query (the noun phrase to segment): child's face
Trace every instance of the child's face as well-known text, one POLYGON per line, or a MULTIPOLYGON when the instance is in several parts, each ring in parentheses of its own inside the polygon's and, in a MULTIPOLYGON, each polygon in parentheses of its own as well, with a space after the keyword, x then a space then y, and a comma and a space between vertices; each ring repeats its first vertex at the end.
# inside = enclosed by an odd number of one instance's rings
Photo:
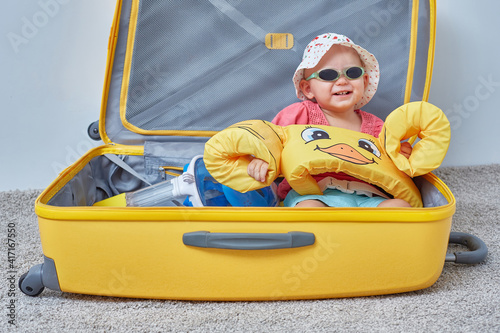
MULTIPOLYGON (((322 109, 336 113, 354 111, 355 104, 359 102, 363 96, 365 88, 368 84, 368 75, 364 74, 361 78, 350 80, 343 75, 337 80, 332 82, 313 79, 307 81, 303 79, 300 83, 301 90, 306 97, 311 100, 315 100, 322 109)), ((316 71, 327 68, 334 69, 340 72, 347 68, 354 66, 362 66, 362 63, 357 52, 352 48, 340 45, 333 45, 331 49, 326 53, 317 65, 313 68, 304 70, 304 78, 306 78, 316 71)))

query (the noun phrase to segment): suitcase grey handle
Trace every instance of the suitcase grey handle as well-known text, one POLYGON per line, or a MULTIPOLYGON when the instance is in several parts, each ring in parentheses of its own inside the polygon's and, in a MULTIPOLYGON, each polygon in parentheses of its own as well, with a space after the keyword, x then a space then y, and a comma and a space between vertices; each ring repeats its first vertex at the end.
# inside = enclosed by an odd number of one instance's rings
POLYGON ((450 235, 449 243, 465 245, 470 251, 468 252, 458 252, 451 254, 447 254, 445 261, 448 262, 453 262, 461 264, 476 264, 482 262, 486 258, 488 251, 486 244, 482 240, 475 236, 470 234, 458 232, 451 232, 450 235))
POLYGON ((243 250, 256 250, 277 249, 294 248, 313 245, 315 241, 315 237, 313 233, 301 232, 275 233, 211 233, 207 231, 197 231, 183 234, 183 243, 186 245, 205 248, 232 249, 243 250))

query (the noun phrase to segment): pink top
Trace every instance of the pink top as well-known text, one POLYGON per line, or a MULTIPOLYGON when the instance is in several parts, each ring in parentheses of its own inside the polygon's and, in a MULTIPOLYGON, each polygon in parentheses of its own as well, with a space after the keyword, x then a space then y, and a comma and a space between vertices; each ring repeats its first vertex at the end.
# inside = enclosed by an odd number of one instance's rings
MULTIPOLYGON (((292 104, 280 111, 272 121, 275 125, 286 126, 296 124, 302 124, 325 125, 330 126, 323 112, 317 103, 307 100, 305 101, 292 104)), ((374 115, 360 110, 355 110, 362 118, 361 131, 363 133, 369 134, 375 137, 378 137, 382 129, 384 123, 381 119, 374 115)), ((318 181, 326 177, 331 176, 337 179, 342 180, 361 181, 344 173, 336 173, 332 172, 314 176, 317 182, 318 181)), ((291 189, 290 185, 285 179, 278 185, 278 194, 283 200, 291 189)))
MULTIPOLYGON (((306 101, 295 103, 288 106, 278 113, 272 121, 272 123, 281 126, 286 126, 296 124, 304 124, 325 125, 330 126, 323 112, 320 108, 318 104, 307 99, 306 101)), ((381 119, 374 115, 360 110, 354 110, 360 115, 362 119, 361 129, 360 132, 372 135, 373 137, 378 137, 384 123, 381 119)))

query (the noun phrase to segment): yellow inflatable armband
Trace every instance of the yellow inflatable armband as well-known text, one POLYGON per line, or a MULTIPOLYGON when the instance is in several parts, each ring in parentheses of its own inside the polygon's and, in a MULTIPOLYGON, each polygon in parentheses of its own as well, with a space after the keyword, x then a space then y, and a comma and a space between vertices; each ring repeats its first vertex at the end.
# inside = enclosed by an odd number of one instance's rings
POLYGON ((442 111, 431 104, 424 102, 413 102, 402 106, 391 113, 387 118, 379 138, 363 133, 330 126, 304 125, 292 125, 283 127, 261 120, 251 120, 238 123, 218 133, 208 141, 205 147, 204 161, 207 169, 217 181, 238 191, 244 192, 268 186, 282 173, 292 187, 301 195, 322 193, 320 187, 312 176, 328 172, 343 172, 381 188, 396 198, 405 200, 413 207, 422 207, 421 195, 410 177, 427 173, 438 167, 444 158, 448 148, 450 139, 450 128, 449 123, 442 111), (269 171, 265 182, 258 182, 247 174, 247 167, 253 156, 269 163, 269 171), (399 154, 400 142, 416 134, 421 139, 414 147, 409 159, 399 154))

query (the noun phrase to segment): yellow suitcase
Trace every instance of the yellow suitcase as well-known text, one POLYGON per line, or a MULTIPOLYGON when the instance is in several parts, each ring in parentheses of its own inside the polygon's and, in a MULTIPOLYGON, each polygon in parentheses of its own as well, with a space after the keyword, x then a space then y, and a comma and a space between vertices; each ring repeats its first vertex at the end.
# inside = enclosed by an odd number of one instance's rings
MULTIPOLYGON (((45 261, 22 276, 19 282, 21 290, 28 295, 38 295, 46 287, 64 292, 125 297, 189 300, 267 300, 332 298, 405 292, 429 287, 438 279, 445 261, 455 260, 447 251, 455 200, 447 186, 432 173, 415 179, 426 207, 408 209, 350 208, 308 209, 276 207, 108 207, 92 205, 111 196, 145 187, 143 179, 154 184, 171 177, 171 171, 181 168, 203 150, 204 143, 212 135, 236 122, 252 118, 269 120, 283 107, 296 101, 290 79, 305 46, 316 34, 327 31, 343 32, 378 56, 385 77, 377 94, 367 110, 383 118, 399 105, 415 100, 426 100, 429 92, 434 50, 435 1, 384 1, 373 4, 357 1, 226 1, 220 0, 188 1, 118 0, 111 30, 108 60, 98 132, 105 144, 91 150, 62 172, 37 200, 35 206, 45 261)), ((486 247, 477 239, 454 234, 454 242, 464 242, 478 249, 472 259, 461 253, 456 261, 482 260, 486 247)))

